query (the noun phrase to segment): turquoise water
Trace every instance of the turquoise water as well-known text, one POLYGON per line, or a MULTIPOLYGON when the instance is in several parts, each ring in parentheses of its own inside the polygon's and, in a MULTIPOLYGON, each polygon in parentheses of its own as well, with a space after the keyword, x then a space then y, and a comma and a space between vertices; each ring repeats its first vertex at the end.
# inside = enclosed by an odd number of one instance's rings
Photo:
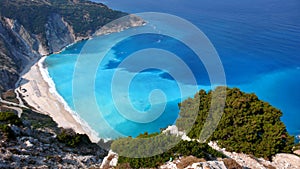
MULTIPOLYGON (((129 0, 113 0, 106 3, 112 7, 130 12, 141 12, 150 11, 167 12, 185 18, 194 24, 206 34, 218 52, 225 70, 227 83, 230 87, 238 87, 247 92, 254 92, 262 99, 283 111, 282 119, 286 125, 289 132, 295 135, 300 134, 300 113, 299 109, 300 93, 299 89, 300 83, 300 21, 300 2, 296 0, 285 2, 276 0, 258 1, 246 1, 240 2, 236 1, 216 2, 190 0, 192 1, 171 0, 163 0, 158 3, 148 0, 133 2, 129 0)), ((129 96, 135 108, 140 111, 148 111, 151 107, 148 98, 150 90, 157 89, 164 91, 166 99, 166 108, 161 117, 150 123, 138 123, 128 120, 119 114, 113 103, 109 85, 113 74, 119 64, 131 53, 141 49, 159 47, 174 53, 184 60, 196 76, 199 88, 210 89, 210 85, 207 73, 201 62, 196 62, 191 58, 195 58, 194 53, 174 39, 157 35, 147 35, 132 37, 118 43, 123 33, 118 33, 95 39, 95 44, 99 51, 105 51, 111 48, 107 44, 117 44, 108 53, 104 52, 105 58, 103 64, 98 67, 94 83, 96 87, 95 97, 102 114, 93 115, 94 110, 89 105, 89 98, 85 98, 82 92, 82 102, 86 107, 86 113, 81 112, 80 117, 86 121, 102 138, 112 138, 120 136, 135 136, 143 131, 154 132, 174 123, 178 115, 177 103, 181 100, 177 85, 167 72, 150 69, 140 73, 135 77, 129 89, 129 96)), ((74 68, 79 52, 86 42, 80 42, 68 48, 60 54, 55 54, 47 57, 46 64, 50 75, 55 83, 58 92, 64 98, 71 108, 75 109, 72 94, 72 83, 74 68)), ((124 67, 124 77, 134 71, 129 67, 124 67)), ((135 28, 138 30, 143 28, 135 28)))

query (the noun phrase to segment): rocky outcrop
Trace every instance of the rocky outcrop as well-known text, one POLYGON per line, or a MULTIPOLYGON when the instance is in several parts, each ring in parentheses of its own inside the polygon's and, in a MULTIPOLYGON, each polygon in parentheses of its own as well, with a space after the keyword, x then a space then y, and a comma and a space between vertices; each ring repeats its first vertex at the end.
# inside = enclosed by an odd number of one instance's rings
MULTIPOLYGON (((49 168, 51 165, 51 168, 99 168, 104 158, 107 154, 107 151, 103 149, 94 143, 91 143, 87 136, 77 142, 75 146, 70 146, 62 140, 58 139, 61 132, 66 130, 64 129, 58 128, 56 123, 48 116, 35 113, 28 110, 23 112, 21 118, 23 123, 13 124, 15 122, 4 121, 0 121, 0 168, 49 168), (8 129, 3 130, 4 126, 8 126, 8 129)), ((69 131, 74 132, 69 129, 69 131)))
POLYGON ((105 169, 112 168, 116 167, 118 162, 118 154, 113 152, 111 149, 106 157, 105 156, 102 163, 100 167, 101 169, 105 169))
MULTIPOLYGON (((165 169, 170 168, 174 168, 174 169, 178 168, 199 169, 222 169, 233 168, 240 169, 244 168, 259 169, 268 169, 272 168, 289 169, 293 169, 300 168, 300 158, 294 154, 280 153, 273 156, 271 161, 266 160, 262 158, 256 158, 255 156, 242 153, 230 152, 224 148, 220 148, 216 142, 211 142, 208 143, 209 146, 225 155, 227 158, 215 160, 216 161, 208 161, 202 160, 192 156, 188 157, 180 158, 173 161, 166 162, 165 164, 159 167, 165 169)), ((186 136, 184 132, 178 130, 177 126, 173 125, 165 129, 162 133, 169 133, 178 137, 181 137, 182 140, 191 141, 200 141, 198 140, 192 139, 186 136)))
POLYGON ((216 142, 210 142, 209 145, 214 149, 224 154, 228 157, 234 160, 241 166, 244 168, 261 169, 277 168, 284 169, 293 169, 300 168, 300 157, 297 156, 293 154, 288 154, 284 153, 276 154, 276 155, 272 157, 272 161, 269 161, 262 158, 257 158, 251 155, 240 153, 233 152, 229 152, 224 148, 220 148, 217 144, 216 142))
POLYGON ((0 72, 0 85, 3 90, 6 90, 14 87, 19 77, 19 74, 33 61, 38 59, 40 55, 37 50, 38 50, 38 42, 37 38, 33 36, 25 30, 23 26, 19 24, 16 20, 11 19, 2 17, 0 20, 0 41, 1 45, 0 47, 3 51, 0 56, 1 63, 0 72))
MULTIPOLYGON (((35 35, 28 31, 16 20, 4 17, 1 17, 0 22, 0 34, 1 48, 7 52, 2 52, 2 56, 3 60, 9 60, 14 63, 15 66, 6 68, 2 67, 2 69, 6 69, 10 68, 14 70, 19 73, 21 72, 31 65, 30 63, 34 63, 43 55, 47 55, 51 53, 59 51, 66 46, 76 41, 75 40, 72 30, 68 24, 64 21, 62 17, 58 14, 52 13, 48 18, 47 24, 45 26, 45 35, 46 39, 44 39, 39 35, 35 35), (47 42, 47 44, 44 43, 47 42)), ((14 78, 11 80, 14 81, 14 78)))
POLYGON ((0 92, 12 88, 15 84, 19 77, 19 76, 16 70, 10 71, 9 69, 1 68, 0 69, 0 92))
POLYGON ((171 162, 172 161, 167 162, 163 165, 158 168, 163 169, 171 169, 169 168, 176 169, 226 169, 228 168, 221 159, 220 161, 206 161, 203 159, 199 159, 195 157, 191 156, 187 157, 183 157, 179 159, 177 159, 171 162))
POLYGON ((49 19, 46 25, 45 24, 46 34, 47 45, 49 49, 48 51, 49 53, 56 52, 60 51, 62 48, 74 42, 75 41, 75 37, 72 30, 70 28, 69 24, 65 22, 64 21, 62 17, 58 14, 53 14, 49 16, 49 19))
POLYGON ((95 32, 94 36, 98 36, 108 34, 115 32, 120 32, 126 29, 133 27, 144 25, 146 22, 140 18, 135 15, 130 15, 123 17, 113 21, 107 24, 95 32))

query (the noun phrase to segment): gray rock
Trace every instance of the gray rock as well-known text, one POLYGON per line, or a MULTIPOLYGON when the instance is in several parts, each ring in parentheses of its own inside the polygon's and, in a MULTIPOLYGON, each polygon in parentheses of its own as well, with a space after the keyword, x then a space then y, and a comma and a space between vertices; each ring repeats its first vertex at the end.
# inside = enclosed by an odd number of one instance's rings
POLYGON ((48 42, 49 51, 50 53, 59 51, 64 47, 74 42, 74 36, 69 29, 70 26, 65 22, 64 22, 62 17, 58 14, 52 14, 51 16, 50 14, 47 24, 45 25, 46 31, 46 38, 48 42))
POLYGON ((11 125, 10 127, 12 131, 13 131, 16 136, 19 136, 21 132, 21 130, 18 126, 14 125, 11 125))

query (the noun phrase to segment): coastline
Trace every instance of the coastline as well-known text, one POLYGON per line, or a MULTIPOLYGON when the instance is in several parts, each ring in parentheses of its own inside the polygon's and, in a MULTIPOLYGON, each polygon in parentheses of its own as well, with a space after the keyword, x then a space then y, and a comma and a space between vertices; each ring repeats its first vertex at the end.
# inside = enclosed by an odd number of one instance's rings
MULTIPOLYGON (((77 133, 83 134, 87 134, 91 141, 96 143, 102 138, 99 138, 97 132, 93 131, 89 125, 75 112, 73 111, 62 97, 57 91, 54 83, 52 79, 49 75, 48 70, 43 65, 44 60, 53 53, 49 53, 45 54, 41 54, 42 56, 31 61, 27 67, 20 73, 20 77, 15 86, 15 93, 18 94, 18 93, 22 95, 24 100, 38 112, 42 114, 46 114, 50 116, 57 123, 59 127, 67 128, 71 128, 77 133)), ((95 36, 100 36, 109 34, 113 33, 117 33, 127 29, 140 26, 144 26, 146 23, 144 20, 134 15, 129 14, 125 17, 117 19, 117 20, 107 24, 95 32, 94 34, 87 37, 79 37, 75 38, 74 42, 69 44, 64 47, 59 51, 54 53, 59 53, 68 47, 78 42, 91 39, 95 36)))
POLYGON ((50 77, 46 68, 43 67, 43 63, 47 56, 44 56, 29 69, 27 73, 22 76, 22 80, 20 81, 22 85, 16 89, 21 95, 22 93, 23 98, 26 102, 40 113, 49 115, 57 123, 59 127, 68 128, 72 128, 76 132, 82 134, 87 134, 92 142, 97 142, 101 139, 97 137, 97 133, 91 129, 87 123, 83 120, 73 111, 71 109, 64 100, 58 93, 56 90, 54 83, 50 77))

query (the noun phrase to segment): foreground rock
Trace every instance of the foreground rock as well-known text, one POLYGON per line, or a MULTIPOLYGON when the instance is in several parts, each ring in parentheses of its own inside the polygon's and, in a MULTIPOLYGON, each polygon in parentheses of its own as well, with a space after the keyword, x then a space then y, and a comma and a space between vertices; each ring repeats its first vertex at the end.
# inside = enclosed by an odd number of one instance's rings
POLYGON ((113 151, 110 150, 107 156, 104 158, 102 163, 100 167, 102 169, 107 169, 116 167, 118 162, 118 154, 113 152, 113 151))
POLYGON ((209 145, 216 150, 220 151, 221 152, 230 158, 234 160, 241 166, 244 168, 259 169, 267 169, 271 168, 286 169, 296 169, 300 168, 300 157, 297 156, 293 154, 287 154, 283 153, 277 154, 272 158, 272 161, 268 161, 262 158, 257 158, 253 156, 241 153, 229 152, 224 149, 220 148, 215 142, 210 142, 209 145))
MULTIPOLYGON (((222 153, 228 157, 224 159, 220 159, 216 161, 206 161, 203 159, 198 159, 195 157, 189 156, 191 157, 186 157, 172 161, 173 162, 168 162, 160 167, 164 169, 172 168, 174 169, 178 168, 199 169, 222 169, 231 168, 240 169, 244 168, 259 169, 272 169, 276 168, 281 169, 296 169, 300 168, 300 157, 293 154, 288 154, 284 153, 276 154, 272 159, 272 161, 269 161, 262 158, 257 158, 253 156, 241 153, 229 152, 225 149, 218 146, 216 142, 210 142, 209 145, 214 149, 222 153)), ((191 139, 183 132, 178 131, 177 126, 170 126, 162 133, 168 132, 181 138, 188 141, 194 141, 191 139)))
MULTIPOLYGON (((50 166, 54 168, 88 168, 92 167, 99 168, 102 162, 103 158, 107 155, 107 151, 101 148, 97 144, 91 143, 86 135, 80 135, 71 130, 62 129, 55 127, 58 125, 51 121, 50 117, 43 115, 25 112, 26 117, 23 118, 22 124, 8 124, 9 128, 5 130, 0 129, 0 168, 47 168, 50 166), (35 128, 30 127, 35 125, 35 128), (28 117, 32 117, 29 120, 28 117)), ((5 121, 0 121, 2 127, 4 125, 5 121)))
POLYGON ((175 160, 171 162, 169 162, 159 167, 162 169, 171 169, 169 168, 176 169, 227 169, 227 168, 223 161, 220 158, 220 161, 206 161, 203 159, 199 159, 195 157, 191 156, 187 157, 185 157, 175 160))

